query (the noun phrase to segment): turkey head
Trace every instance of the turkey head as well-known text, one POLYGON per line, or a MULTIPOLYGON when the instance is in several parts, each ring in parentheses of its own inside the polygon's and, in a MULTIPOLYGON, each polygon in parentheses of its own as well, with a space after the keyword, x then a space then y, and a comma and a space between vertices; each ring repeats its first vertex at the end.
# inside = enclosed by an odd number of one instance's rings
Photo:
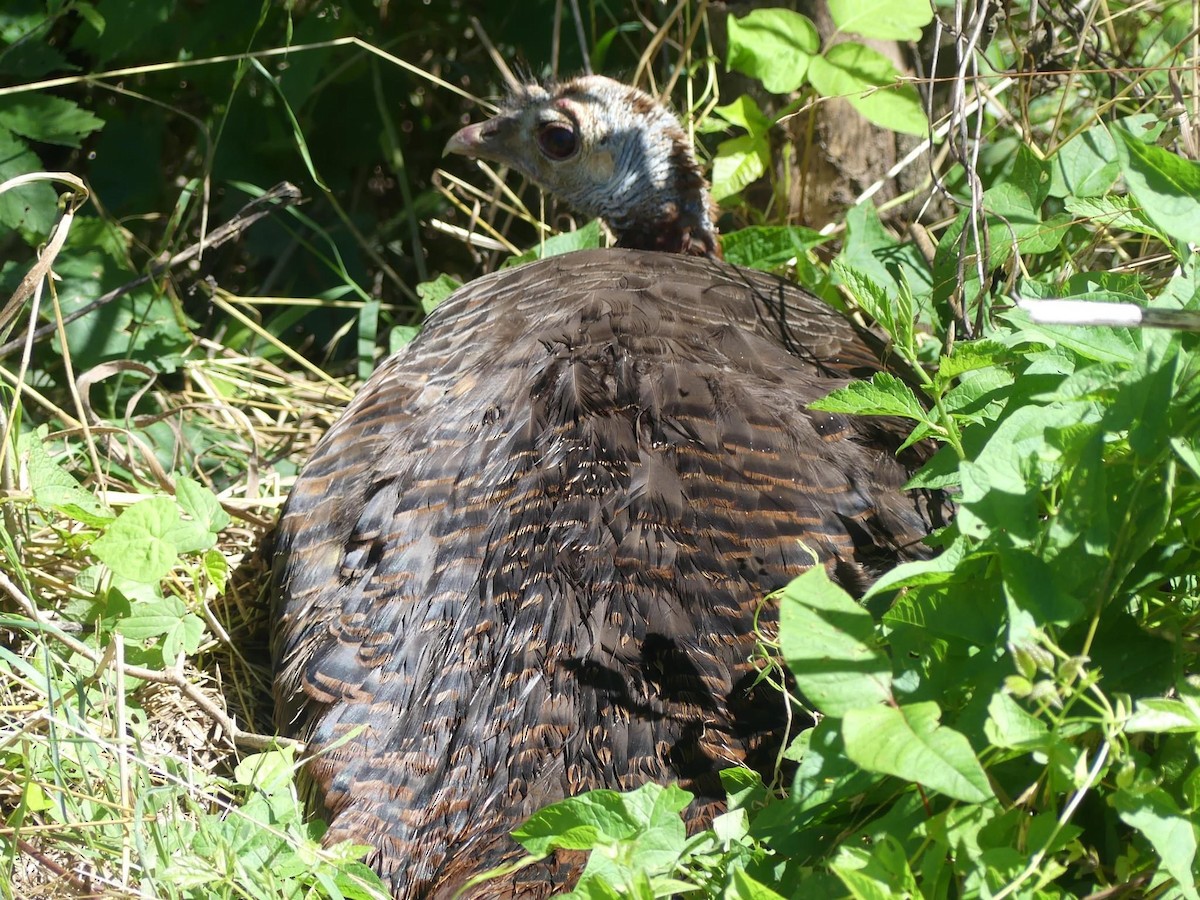
POLYGON ((514 168, 585 216, 602 218, 622 247, 699 255, 719 255, 713 205, 690 142, 676 118, 647 93, 602 76, 585 76, 547 88, 536 84, 522 86, 510 94, 495 117, 463 128, 450 139, 445 152, 486 159, 514 168))

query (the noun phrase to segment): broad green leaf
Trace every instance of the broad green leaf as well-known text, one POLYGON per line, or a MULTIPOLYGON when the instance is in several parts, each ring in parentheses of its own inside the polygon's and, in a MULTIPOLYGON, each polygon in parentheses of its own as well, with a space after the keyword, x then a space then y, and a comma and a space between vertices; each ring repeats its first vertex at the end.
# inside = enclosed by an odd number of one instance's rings
MULTIPOLYGON (((1086 359, 1106 363, 1121 363, 1132 364, 1140 355, 1141 351, 1129 328, 1105 328, 1062 326, 1034 324, 1024 310, 1013 309, 1003 313, 1003 317, 1019 327, 1026 336, 1044 341, 1049 346, 1060 345, 1073 351, 1086 359)), ((1033 287, 1032 283, 1027 283, 1022 290, 1029 292, 1033 287)), ((1083 299, 1078 296, 1064 299, 1083 299)))
POLYGON ((1001 460, 981 462, 963 461, 959 468, 962 490, 962 504, 956 521, 962 534, 983 541, 999 530, 1022 544, 1032 540, 1037 530, 1036 498, 1031 493, 1021 467, 1021 456, 1007 453, 1001 460))
POLYGON ((828 0, 828 10, 839 31, 885 40, 906 41, 920 41, 923 28, 931 22, 933 17, 933 6, 923 0, 828 0))
POLYGON ((412 325, 396 325, 389 331, 388 353, 394 353, 404 346, 411 342, 420 332, 420 326, 412 325))
POLYGON ((17 453, 21 474, 27 481, 35 502, 44 508, 53 509, 92 526, 105 525, 113 520, 113 513, 90 492, 84 489, 72 475, 51 457, 43 445, 49 430, 45 425, 35 431, 19 434, 17 441, 17 453))
POLYGON ((164 634, 162 645, 163 660, 167 666, 172 666, 181 655, 189 655, 195 653, 199 648, 205 633, 205 622, 198 616, 188 612, 164 634))
POLYGON ((949 355, 943 356, 938 360, 938 375, 944 379, 954 378, 963 373, 1001 364, 1013 359, 1014 354, 1011 349, 997 341, 986 339, 972 340, 955 343, 953 352, 949 355))
POLYGON ((203 532, 203 536, 197 538, 202 545, 187 545, 176 536, 177 549, 182 553, 206 550, 213 546, 220 531, 229 525, 231 520, 214 494, 208 489, 192 479, 180 476, 176 480, 176 500, 198 530, 203 532))
POLYGON ((1069 209, 1071 201, 1083 198, 1108 199, 1103 197, 1112 186, 1120 170, 1112 137, 1106 126, 1098 125, 1088 129, 1061 146, 1051 159, 1053 178, 1051 193, 1056 196, 1064 197, 1069 209))
POLYGON ((881 703, 891 698, 891 666, 887 658, 874 648, 875 628, 873 618, 844 591, 830 581, 823 567, 816 566, 790 582, 780 595, 780 650, 801 692, 824 714, 837 717, 855 708, 881 703))
MULTIPOLYGON (((27 237, 37 242, 44 240, 53 226, 57 204, 57 192, 48 182, 35 182, 0 193, 0 226, 20 231, 27 237)), ((28 150, 24 142, 10 131, 0 126, 0 183, 20 175, 42 171, 43 167, 37 156, 28 150)), ((29 265, 34 264, 31 257, 29 265)))
POLYGON ((290 790, 293 784, 295 771, 295 752, 293 748, 288 747, 278 750, 272 750, 247 756, 238 763, 234 772, 234 778, 237 784, 245 786, 252 786, 269 794, 282 790, 290 790))
POLYGON ((1193 733, 1200 732, 1200 707, 1194 702, 1164 698, 1149 698, 1137 700, 1133 713, 1126 722, 1125 731, 1132 732, 1173 733, 1193 733))
POLYGON ((757 9, 741 18, 728 17, 728 47, 727 66, 762 81, 767 90, 779 94, 787 94, 803 85, 810 61, 819 48, 820 41, 816 27, 808 18, 789 9, 757 9))
POLYGON ((1050 162, 1035 154, 1028 144, 1022 142, 1018 148, 1007 183, 1017 187, 1025 194, 1032 209, 1039 210, 1049 194, 1052 179, 1050 162))
MULTIPOLYGON (((538 259, 542 259, 583 249, 592 249, 600 247, 601 237, 600 221, 597 219, 576 230, 552 236, 521 254, 505 261, 501 268, 508 268, 538 259)), ((440 282, 447 276, 441 276, 436 282, 440 282)), ((448 295, 443 294, 441 299, 448 295)))
POLYGON ((876 415, 897 416, 920 422, 929 422, 929 417, 910 387, 897 377, 885 372, 879 372, 872 376, 871 381, 854 382, 808 405, 810 409, 836 413, 847 413, 861 415, 876 415))
POLYGON ((28 93, 0 99, 0 126, 31 140, 79 148, 81 139, 103 127, 104 121, 69 100, 44 93, 28 93))
POLYGON ((754 136, 759 136, 768 131, 771 125, 771 121, 750 96, 744 94, 735 99, 732 103, 714 108, 713 113, 719 116, 728 122, 745 130, 754 136))
POLYGON ((940 724, 941 711, 935 702, 922 702, 897 708, 883 705, 849 710, 841 724, 848 757, 863 768, 915 782, 953 798, 967 802, 983 802, 993 796, 991 786, 968 741, 961 733, 940 724))
MULTIPOLYGON (((422 309, 426 315, 431 313, 456 290, 461 287, 461 283, 452 277, 443 273, 433 280, 419 283, 416 288, 421 303, 422 309)), ((413 329, 414 337, 417 329, 413 329)))
POLYGON ((873 123, 898 132, 923 136, 928 134, 928 122, 915 86, 902 81, 900 74, 891 62, 879 52, 858 43, 846 42, 831 47, 822 55, 814 57, 809 67, 808 77, 814 87, 823 97, 843 97, 861 114, 873 123))
MULTIPOLYGON (((900 243, 881 224, 876 206, 869 200, 858 203, 847 211, 845 216, 846 232, 841 252, 835 263, 840 278, 845 282, 847 272, 856 272, 869 278, 893 301, 892 306, 900 301, 906 287, 919 296, 928 293, 931 275, 928 263, 913 243, 900 243)), ((889 331, 900 346, 908 346, 904 335, 898 335, 889 331)), ((880 322, 885 321, 871 314, 880 322)))
MULTIPOLYGON (((97 309, 66 325, 67 341, 74 364, 83 369, 113 359, 136 359, 158 372, 173 371, 181 358, 181 353, 194 343, 180 319, 179 310, 166 293, 146 287, 137 289, 118 302, 97 309)), ((58 300, 65 315, 76 311, 115 286, 128 282, 133 276, 129 271, 114 263, 107 253, 94 249, 60 256, 54 270, 62 279, 58 300)), ((56 353, 63 352, 57 334, 51 343, 56 353)))
POLYGON ((944 584, 950 581, 956 572, 966 565, 967 561, 982 556, 986 558, 989 554, 978 554, 973 557, 966 541, 958 538, 946 550, 930 559, 916 560, 900 564, 881 576, 869 589, 864 598, 865 602, 905 586, 924 584, 944 584))
POLYGON ((221 506, 219 500, 210 490, 191 478, 183 476, 176 478, 176 499, 184 511, 213 534, 218 533, 230 524, 230 517, 221 506))
POLYGON ((219 549, 210 549, 203 554, 202 565, 206 575, 213 585, 218 593, 224 593, 229 573, 229 563, 219 549))
POLYGON ((1165 232, 1181 242, 1200 243, 1200 164, 1192 162, 1159 147, 1143 143, 1123 129, 1117 129, 1116 149, 1126 183, 1148 217, 1165 232))
POLYGON ((1148 235, 1166 244, 1170 244, 1170 237, 1161 229, 1147 218, 1144 212, 1131 196, 1109 194, 1104 196, 1080 198, 1068 197, 1064 199, 1064 206, 1072 215, 1088 220, 1111 231, 1136 233, 1148 235))
POLYGON ((979 566, 972 565, 964 567, 966 571, 950 573, 946 585, 921 585, 902 594, 884 616, 884 621, 891 626, 902 624, 919 628, 931 637, 964 641, 978 647, 990 647, 996 644, 1004 607, 992 591, 981 591, 968 602, 963 601, 962 593, 971 583, 971 576, 980 577, 979 566))
POLYGON ((799 825, 818 817, 835 803, 862 793, 881 780, 880 776, 862 769, 847 758, 838 719, 824 717, 815 726, 799 734, 788 750, 788 758, 799 761, 791 792, 783 809, 789 822, 799 825))
POLYGON ((1054 570, 1046 560, 1034 553, 1013 547, 1006 546, 1001 548, 999 556, 1005 594, 1010 604, 1031 615, 1038 629, 1048 624, 1066 627, 1078 620, 1083 614, 1083 605, 1058 585, 1054 570))
POLYGON ((539 811, 513 832, 513 836, 532 856, 544 856, 556 848, 582 850, 623 841, 639 836, 644 838, 649 829, 662 827, 673 819, 682 833, 683 827, 679 814, 692 800, 692 795, 675 785, 665 787, 652 783, 648 783, 635 791, 625 794, 610 790, 595 790, 558 802, 539 811))
POLYGON ((809 250, 831 240, 813 230, 799 226, 759 226, 746 228, 722 235, 722 247, 725 259, 729 264, 768 270, 784 265, 796 258, 802 258, 809 250))
POLYGON ((888 834, 870 848, 842 845, 829 866, 856 900, 890 900, 897 897, 915 897, 920 896, 913 873, 909 867, 904 849, 895 836, 888 834))
POLYGON ((601 876, 585 874, 581 877, 572 891, 566 896, 571 900, 630 900, 631 894, 627 891, 619 891, 601 876))
POLYGON ((985 192, 984 205, 989 215, 989 239, 993 242, 1015 242, 1022 253, 1045 253, 1054 249, 1061 243, 1071 222, 1069 217, 1060 215, 1048 220, 1042 221, 1039 202, 1029 196, 1028 188, 1005 182, 985 192))
POLYGON ((1050 739, 1050 733, 1047 725, 1023 709, 1011 696, 1001 691, 994 694, 988 706, 989 717, 985 725, 985 732, 989 741, 995 746, 1010 749, 1026 750, 1044 748, 1050 739))
POLYGON ((116 574, 136 582, 157 583, 170 572, 180 553, 168 536, 181 524, 180 511, 173 499, 166 497, 153 497, 138 502, 126 509, 92 545, 92 552, 116 574))
POLYGON ((146 644, 157 638, 162 637, 162 650, 165 663, 171 666, 180 653, 193 653, 198 648, 204 633, 204 622, 197 616, 188 612, 182 600, 174 596, 168 596, 148 601, 138 601, 132 604, 129 616, 117 622, 116 629, 130 641, 146 644))
POLYGON ((1142 833, 1160 857, 1163 867, 1176 881, 1183 896, 1195 900, 1199 897, 1195 885, 1193 870, 1197 848, 1196 827, 1189 817, 1182 814, 1176 803, 1166 791, 1160 788, 1155 788, 1147 793, 1140 795, 1121 790, 1112 793, 1109 800, 1124 822, 1142 833))
POLYGON ((750 876, 743 868, 733 870, 732 889, 725 894, 726 900, 786 900, 783 896, 750 876))
POLYGON ((720 201, 737 194, 764 174, 770 159, 768 143, 763 136, 745 135, 719 143, 713 162, 711 192, 714 200, 720 201))
POLYGON ((943 397, 943 407, 957 416, 960 428, 967 422, 982 422, 996 419, 1004 407, 1004 401, 1009 399, 1015 378, 1011 372, 997 368, 973 369, 960 375, 961 381, 943 397))

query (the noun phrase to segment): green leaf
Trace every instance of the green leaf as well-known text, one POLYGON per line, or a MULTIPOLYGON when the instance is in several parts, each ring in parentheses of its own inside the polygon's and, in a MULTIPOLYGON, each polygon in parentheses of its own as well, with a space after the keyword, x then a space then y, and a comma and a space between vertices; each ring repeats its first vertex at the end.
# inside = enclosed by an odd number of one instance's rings
POLYGON ((31 93, 0 99, 0 126, 29 139, 47 143, 79 148, 81 139, 103 127, 104 121, 69 100, 43 93, 31 93))
POLYGON ((829 0, 828 5, 829 12, 839 31, 885 40, 908 41, 920 41, 923 28, 931 22, 933 17, 933 6, 923 0, 829 0))
POLYGON ((206 535, 201 546, 185 546, 182 542, 178 543, 179 552, 193 552, 207 549, 214 544, 219 533, 230 524, 230 518, 214 494, 201 484, 189 478, 180 476, 176 478, 176 499, 183 510, 206 535))
POLYGON ((539 811, 513 832, 513 836, 533 856, 542 857, 556 849, 584 850, 646 836, 647 831, 665 826, 673 831, 672 821, 683 831, 682 821, 678 814, 692 801, 693 795, 675 785, 665 787, 652 783, 647 783, 635 791, 625 794, 610 790, 596 790, 558 802, 539 811))
POLYGON ((376 344, 378 335, 380 310, 382 303, 378 298, 373 298, 362 304, 357 319, 357 335, 358 377, 364 381, 369 378, 374 369, 376 344))
POLYGON ((753 136, 759 136, 765 134, 771 126, 771 120, 759 107, 755 101, 747 95, 743 94, 731 103, 723 106, 714 107, 713 112, 726 121, 747 131, 753 136))
POLYGON ((993 341, 980 337, 978 341, 960 341, 954 345, 954 352, 937 359, 937 375, 943 379, 954 378, 965 372, 973 372, 985 367, 1001 365, 1014 359, 1013 350, 998 341, 993 341))
POLYGON ((390 330, 389 337, 388 354, 394 353, 404 346, 411 342, 420 332, 420 326, 412 325, 397 325, 390 330))
POLYGON ((988 706, 989 717, 985 725, 985 733, 989 741, 995 746, 1009 749, 1026 750, 1045 748, 1049 742, 1051 737, 1047 725, 1024 710, 1011 696, 1001 691, 994 694, 988 706))
POLYGON ((927 118, 915 87, 902 81, 900 74, 889 60, 879 52, 858 43, 846 42, 831 47, 823 55, 814 57, 809 67, 808 77, 815 89, 825 98, 842 97, 871 122, 894 131, 926 137, 929 130, 927 118))
POLYGON ((548 258, 577 250, 599 248, 601 240, 601 229, 599 220, 593 220, 586 225, 573 231, 552 236, 521 254, 505 261, 501 268, 508 268, 539 259, 548 258))
POLYGON ((803 258, 810 249, 827 242, 831 239, 811 229, 799 226, 760 226, 746 228, 722 235, 722 247, 726 261, 733 265, 770 270, 786 264, 796 258, 803 258))
POLYGON ((106 525, 113 520, 113 513, 90 492, 84 489, 75 478, 54 460, 43 446, 48 430, 48 426, 40 426, 37 431, 19 434, 17 441, 17 453, 21 468, 26 477, 35 502, 44 508, 51 509, 92 526, 106 525))
POLYGON ((1056 248, 1062 241, 1070 224, 1070 217, 1058 216, 1046 221, 1042 220, 1040 210, 1041 201, 1029 195, 1030 186, 1023 187, 1006 181, 984 192, 984 205, 989 215, 989 239, 993 242, 1015 243, 1023 253, 1046 253, 1056 248))
POLYGON ((830 865, 831 870, 836 874, 856 900, 890 900, 897 897, 921 897, 914 876, 908 864, 907 855, 901 842, 893 834, 886 834, 870 848, 842 845, 830 865))
POLYGON ((1050 190, 1054 195, 1067 198, 1068 205, 1072 198, 1101 198, 1112 186, 1120 170, 1112 137, 1104 125, 1096 125, 1077 135, 1060 147, 1051 160, 1054 179, 1050 190))
POLYGON ((94 30, 97 36, 103 35, 106 27, 106 22, 102 14, 93 6, 86 2, 82 2, 74 5, 71 9, 75 12, 94 30))
POLYGON ((738 868, 733 871, 732 889, 725 894, 726 900, 786 900, 783 896, 750 876, 744 869, 738 868))
POLYGON ((820 45, 819 36, 815 25, 803 15, 786 9, 758 9, 741 18, 729 17, 727 66, 762 81, 767 90, 779 94, 787 94, 803 85, 809 64, 820 45))
MULTIPOLYGON (((1002 315, 1029 337, 1043 340, 1049 346, 1062 345, 1087 359, 1102 362, 1132 364, 1137 359, 1141 351, 1129 328, 1086 328, 1035 324, 1030 321, 1026 311, 1014 308, 1002 315)), ((1032 282, 1027 282, 1024 289, 1030 293, 1034 286, 1032 282)), ((1080 295, 1063 299, 1087 299, 1080 295)))
POLYGON ((876 415, 897 416, 923 423, 929 422, 928 415, 916 397, 911 388, 897 377, 885 372, 878 372, 868 381, 853 382, 845 387, 832 392, 825 397, 809 404, 810 409, 836 413, 846 413, 860 415, 876 415))
POLYGON ((924 702, 899 707, 883 706, 863 707, 850 710, 843 719, 842 730, 848 757, 862 768, 915 782, 953 798, 967 802, 982 802, 993 797, 991 786, 968 741, 961 733, 939 724, 941 711, 935 702, 924 702))
MULTIPOLYGON (((461 282, 448 275, 443 273, 433 280, 419 283, 416 288, 424 313, 428 315, 450 296, 461 286, 461 282)), ((414 337, 417 330, 414 327, 413 333, 414 337)))
POLYGON ((1039 210, 1049 194, 1052 180, 1050 163, 1034 153, 1028 144, 1022 142, 1018 147, 1008 182, 1017 187, 1026 195, 1030 209, 1039 210))
POLYGON ((175 564, 179 554, 177 547, 169 538, 181 523, 179 508, 172 499, 165 497, 154 497, 138 502, 126 509, 92 545, 92 552, 116 574, 136 582, 156 583, 166 576, 175 564))
POLYGON ((831 716, 841 716, 853 709, 888 701, 892 694, 891 666, 887 658, 873 647, 875 628, 873 618, 843 590, 831 582, 823 567, 815 566, 788 584, 780 594, 780 650, 795 678, 798 689, 822 712, 831 716))
MULTIPOLYGON (((858 293, 847 281, 848 273, 855 272, 867 277, 898 304, 906 285, 919 294, 927 290, 930 278, 929 265, 912 243, 899 243, 882 225, 876 208, 870 200, 859 203, 847 211, 845 219, 846 231, 842 249, 835 264, 840 279, 858 293)), ((899 345, 906 346, 906 338, 886 328, 899 345)), ((886 321, 871 313, 881 323, 886 321)))
POLYGON ((714 200, 720 201, 737 194, 764 174, 769 163, 769 146, 764 136, 744 135, 720 143, 713 161, 711 194, 714 200))
POLYGON ((1200 708, 1193 697, 1185 697, 1184 701, 1165 698, 1153 698, 1138 700, 1132 714, 1126 722, 1125 731, 1130 732, 1175 733, 1200 733, 1200 708))
POLYGON ((162 651, 165 663, 170 667, 181 653, 194 653, 198 648, 204 633, 204 621, 188 611, 182 600, 174 596, 165 596, 155 600, 139 601, 132 604, 129 616, 116 624, 116 629, 130 641, 146 644, 156 638, 162 637, 162 651))
POLYGON ((1054 571, 1049 562, 1037 554, 1018 548, 1004 546, 999 554, 1006 598, 1011 605, 1032 616, 1034 624, 1039 628, 1049 624, 1066 627, 1078 620, 1083 614, 1083 605, 1057 584, 1054 571))
MULTIPOLYGON (((0 193, 0 225, 19 231, 28 239, 32 238, 36 242, 43 240, 53 227, 57 205, 57 193, 48 182, 36 182, 0 193)), ((24 142, 7 129, 0 127, 0 183, 20 175, 42 171, 43 167, 37 156, 28 150, 24 142)))
POLYGON ((1148 217, 1165 232, 1181 242, 1200 243, 1200 165, 1161 148, 1144 143, 1123 129, 1117 129, 1116 149, 1126 183, 1148 217))
POLYGON ((1183 815, 1174 800, 1162 788, 1155 788, 1146 794, 1138 795, 1122 790, 1115 791, 1108 799, 1123 821, 1140 832, 1149 842, 1162 861, 1162 866, 1176 881, 1183 895, 1194 900, 1199 896, 1196 891, 1193 870, 1197 850, 1196 827, 1189 818, 1183 815))
POLYGON ((234 779, 237 784, 255 788, 268 794, 284 791, 290 792, 294 783, 295 765, 295 752, 292 747, 248 755, 238 763, 234 771, 234 779))
POLYGON ((227 584, 229 572, 229 563, 219 549, 210 549, 204 553, 202 560, 203 571, 218 593, 224 593, 227 584))

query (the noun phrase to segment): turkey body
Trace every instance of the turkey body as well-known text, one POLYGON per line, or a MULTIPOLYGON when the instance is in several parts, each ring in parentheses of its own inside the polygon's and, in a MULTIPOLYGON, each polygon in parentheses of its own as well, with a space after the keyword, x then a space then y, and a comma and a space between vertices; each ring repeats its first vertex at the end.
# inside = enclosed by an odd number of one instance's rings
MULTIPOLYGON (((436 310, 417 339, 382 364, 318 447, 299 477, 280 521, 275 572, 277 725, 310 745, 308 773, 334 840, 363 842, 397 897, 450 897, 470 876, 522 855, 507 833, 545 804, 596 787, 631 789, 649 780, 678 781, 698 796, 689 813, 698 821, 720 808, 719 770, 743 763, 769 773, 788 719, 781 694, 754 683, 755 622, 770 632, 778 616, 765 597, 818 560, 851 590, 861 590, 873 571, 922 552, 915 544, 932 526, 922 505, 898 490, 907 474, 891 453, 900 441, 877 422, 808 411, 805 405, 879 363, 846 320, 792 284, 708 259, 629 250, 576 252, 487 276, 461 289, 436 310)), ((470 897, 546 896, 578 861, 562 860, 477 887, 470 897)))

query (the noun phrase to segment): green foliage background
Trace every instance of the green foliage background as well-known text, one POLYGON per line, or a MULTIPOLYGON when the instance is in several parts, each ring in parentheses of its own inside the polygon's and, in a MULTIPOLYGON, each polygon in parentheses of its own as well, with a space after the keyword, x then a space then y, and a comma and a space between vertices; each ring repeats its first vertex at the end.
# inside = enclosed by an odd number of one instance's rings
MULTIPOLYGON (((576 797, 533 817, 516 835, 530 853, 597 848, 575 895, 770 897, 1196 897, 1200 684, 1196 674, 1200 394, 1193 332, 1061 326, 1038 322, 1036 300, 1059 297, 1136 305, 1184 317, 1200 308, 1200 199, 1197 2, 973 7, 957 29, 951 4, 829 0, 836 42, 794 9, 734 9, 728 18, 699 5, 581 3, 584 44, 594 69, 668 86, 709 154, 731 262, 779 270, 887 331, 895 369, 821 400, 821 409, 903 417, 940 449, 912 485, 953 491, 958 518, 932 540, 942 554, 885 575, 859 604, 814 569, 780 592, 781 632, 764 636, 763 670, 819 723, 794 737, 775 783, 728 771, 729 811, 698 835, 684 833, 685 790, 662 785, 576 797), (823 233, 780 221, 795 160, 783 129, 837 97, 889 136, 932 137, 927 186, 901 200, 931 199, 914 224, 866 198, 823 233), (910 81, 868 39, 905 42, 935 86, 910 81)), ((479 27, 504 59, 522 56, 535 74, 579 71, 584 59, 567 4, 182 2, 178 0, 10 0, 0 11, 0 470, 2 482, 0 699, 0 895, 30 897, 93 892, 161 897, 378 897, 360 847, 320 848, 321 823, 306 821, 294 789, 295 747, 270 740, 260 542, 308 449, 385 351, 401 345, 452 286, 523 248, 532 256, 599 242, 595 225, 550 240, 529 193, 504 195, 465 164, 434 175, 445 139, 499 81, 479 27), (196 246, 253 199, 285 179, 305 195, 217 246, 196 246)))

